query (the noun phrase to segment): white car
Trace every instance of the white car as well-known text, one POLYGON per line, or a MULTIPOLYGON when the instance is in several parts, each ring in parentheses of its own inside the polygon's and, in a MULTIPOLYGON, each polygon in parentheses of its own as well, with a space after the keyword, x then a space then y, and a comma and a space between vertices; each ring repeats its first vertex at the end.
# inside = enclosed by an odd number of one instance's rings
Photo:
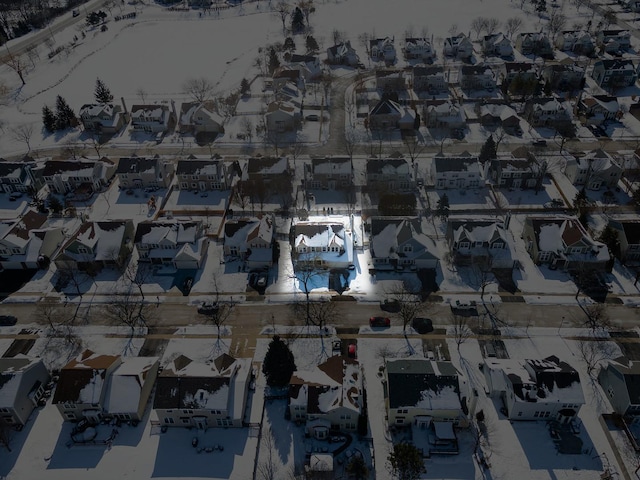
POLYGON ((474 301, 464 301, 456 300, 453 306, 455 309, 462 310, 469 310, 476 309, 478 304, 474 301))

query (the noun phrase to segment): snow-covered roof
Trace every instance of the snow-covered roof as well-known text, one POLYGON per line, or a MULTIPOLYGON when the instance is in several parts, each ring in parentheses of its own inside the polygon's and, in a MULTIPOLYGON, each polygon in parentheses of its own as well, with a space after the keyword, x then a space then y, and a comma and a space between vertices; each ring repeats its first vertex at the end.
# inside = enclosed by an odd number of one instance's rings
POLYGON ((589 258, 593 261, 608 261, 609 257, 608 249, 604 243, 592 239, 577 218, 565 216, 559 216, 555 217, 528 217, 525 221, 531 224, 535 236, 537 240, 538 251, 542 252, 544 251, 569 254, 566 248, 576 245, 590 248, 589 258))
POLYGON ((64 255, 69 257, 78 261, 87 261, 87 253, 76 253, 69 250, 69 247, 76 242, 86 247, 92 251, 94 261, 110 261, 115 259, 119 253, 122 245, 126 241, 125 236, 128 224, 132 220, 117 220, 105 222, 89 222, 82 224, 74 236, 67 243, 64 248, 64 255))
POLYGON ((176 246, 191 243, 196 243, 201 236, 201 221, 187 221, 183 222, 179 221, 166 222, 160 221, 145 221, 139 223, 136 230, 135 239, 135 243, 150 245, 163 244, 168 244, 176 246))
POLYGON ((294 226, 295 244, 296 248, 303 246, 310 247, 329 247, 331 246, 344 247, 344 239, 345 227, 343 224, 332 222, 299 222, 294 226))
POLYGON ((39 358, 32 358, 21 355, 10 358, 0 358, 0 408, 13 407, 21 384, 27 371, 34 367, 37 364, 43 361, 39 358))
POLYGON ((393 258, 434 259, 437 257, 430 251, 437 251, 433 242, 423 232, 421 221, 417 218, 405 218, 375 217, 371 219, 371 254, 373 258, 393 258), (408 250, 402 246, 410 244, 412 248, 408 250))
POLYGON ((232 246, 245 247, 252 243, 255 239, 260 239, 268 245, 272 243, 274 231, 274 221, 272 216, 268 215, 259 216, 261 217, 233 220, 226 220, 224 228, 224 242, 225 246, 232 246))
POLYGON ((133 413, 138 411, 142 393, 149 374, 158 367, 159 357, 125 357, 122 364, 120 364, 112 374, 107 390, 104 409, 111 414, 124 413, 133 413))

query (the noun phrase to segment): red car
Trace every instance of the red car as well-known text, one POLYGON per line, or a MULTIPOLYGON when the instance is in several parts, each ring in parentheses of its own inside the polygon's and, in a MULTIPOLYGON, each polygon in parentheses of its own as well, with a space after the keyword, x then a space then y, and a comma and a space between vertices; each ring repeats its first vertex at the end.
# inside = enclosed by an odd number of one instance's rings
POLYGON ((390 325, 390 319, 386 317, 381 317, 377 316, 375 317, 371 317, 369 321, 370 325, 370 327, 389 327, 390 325))
POLYGON ((347 354, 349 358, 353 358, 355 359, 357 354, 356 351, 356 344, 354 343, 350 343, 348 346, 347 350, 347 354))

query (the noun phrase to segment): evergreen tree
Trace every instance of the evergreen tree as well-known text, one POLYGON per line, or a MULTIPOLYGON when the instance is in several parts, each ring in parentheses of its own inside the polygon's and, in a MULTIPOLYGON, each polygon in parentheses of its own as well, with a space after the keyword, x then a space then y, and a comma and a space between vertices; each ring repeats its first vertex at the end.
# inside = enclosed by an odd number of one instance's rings
POLYGON ((300 8, 296 7, 292 14, 291 27, 292 25, 292 32, 297 33, 303 31, 305 27, 304 20, 304 15, 300 8))
POLYGON ((56 129, 56 118, 52 110, 45 104, 42 109, 42 117, 43 125, 45 129, 48 133, 53 133, 56 129))
POLYGON ((481 163, 484 163, 489 160, 497 158, 497 148, 494 140, 491 134, 485 142, 482 147, 478 158, 481 163))
POLYGON ((75 114, 64 98, 59 95, 56 98, 56 130, 62 130, 66 129, 70 127, 75 127, 78 123, 77 118, 75 114))
POLYGON ((420 478, 422 474, 426 472, 423 459, 421 454, 417 447, 408 443, 399 443, 394 445, 392 450, 387 459, 388 465, 392 475, 399 480, 416 480, 420 478))
POLYGON ((249 81, 245 78, 244 77, 241 81, 240 88, 240 92, 242 95, 247 94, 250 90, 250 86, 249 81))
POLYGON ((536 12, 540 13, 547 11, 546 0, 538 0, 537 3, 536 8, 536 12))
POLYGON ((450 206, 448 197, 446 193, 444 193, 437 202, 436 210, 436 214, 442 221, 446 221, 449 215, 449 208, 450 206))
POLYGON ((51 195, 48 200, 48 205, 50 210, 54 213, 61 213, 63 209, 64 208, 62 203, 58 198, 58 197, 51 195))
POLYGON ((272 76, 276 69, 280 66, 280 62, 278 58, 277 54, 273 46, 270 50, 269 54, 269 58, 268 65, 270 76, 271 74, 272 76))
POLYGON ((263 362, 262 371, 266 378, 267 384, 274 387, 283 387, 287 385, 294 371, 296 371, 296 367, 293 354, 287 345, 282 341, 278 335, 275 335, 270 343, 263 362))
POLYGON ((308 52, 316 52, 319 50, 319 46, 317 42, 313 36, 310 35, 306 37, 306 48, 308 52))
POLYGON ((287 37, 284 42, 283 46, 283 50, 288 51, 295 51, 296 47, 295 43, 291 37, 287 37))
POLYGON ((615 256, 619 255, 620 251, 620 243, 617 232, 608 224, 602 231, 599 236, 598 240, 606 244, 610 252, 615 256))
POLYGON ((101 79, 97 77, 96 83, 94 94, 95 100, 98 104, 107 104, 112 102, 114 97, 101 79))

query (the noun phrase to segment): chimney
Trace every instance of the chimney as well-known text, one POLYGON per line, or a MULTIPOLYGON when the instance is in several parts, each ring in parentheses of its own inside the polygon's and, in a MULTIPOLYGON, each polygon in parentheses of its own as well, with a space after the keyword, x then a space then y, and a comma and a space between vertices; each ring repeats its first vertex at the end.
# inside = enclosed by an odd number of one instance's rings
POLYGON ((173 99, 172 98, 171 103, 172 111, 175 118, 177 118, 177 116, 176 112, 175 103, 173 99))
POLYGON ((128 113, 127 107, 125 102, 124 97, 121 97, 121 101, 123 106, 124 112, 125 114, 129 114, 128 113))

